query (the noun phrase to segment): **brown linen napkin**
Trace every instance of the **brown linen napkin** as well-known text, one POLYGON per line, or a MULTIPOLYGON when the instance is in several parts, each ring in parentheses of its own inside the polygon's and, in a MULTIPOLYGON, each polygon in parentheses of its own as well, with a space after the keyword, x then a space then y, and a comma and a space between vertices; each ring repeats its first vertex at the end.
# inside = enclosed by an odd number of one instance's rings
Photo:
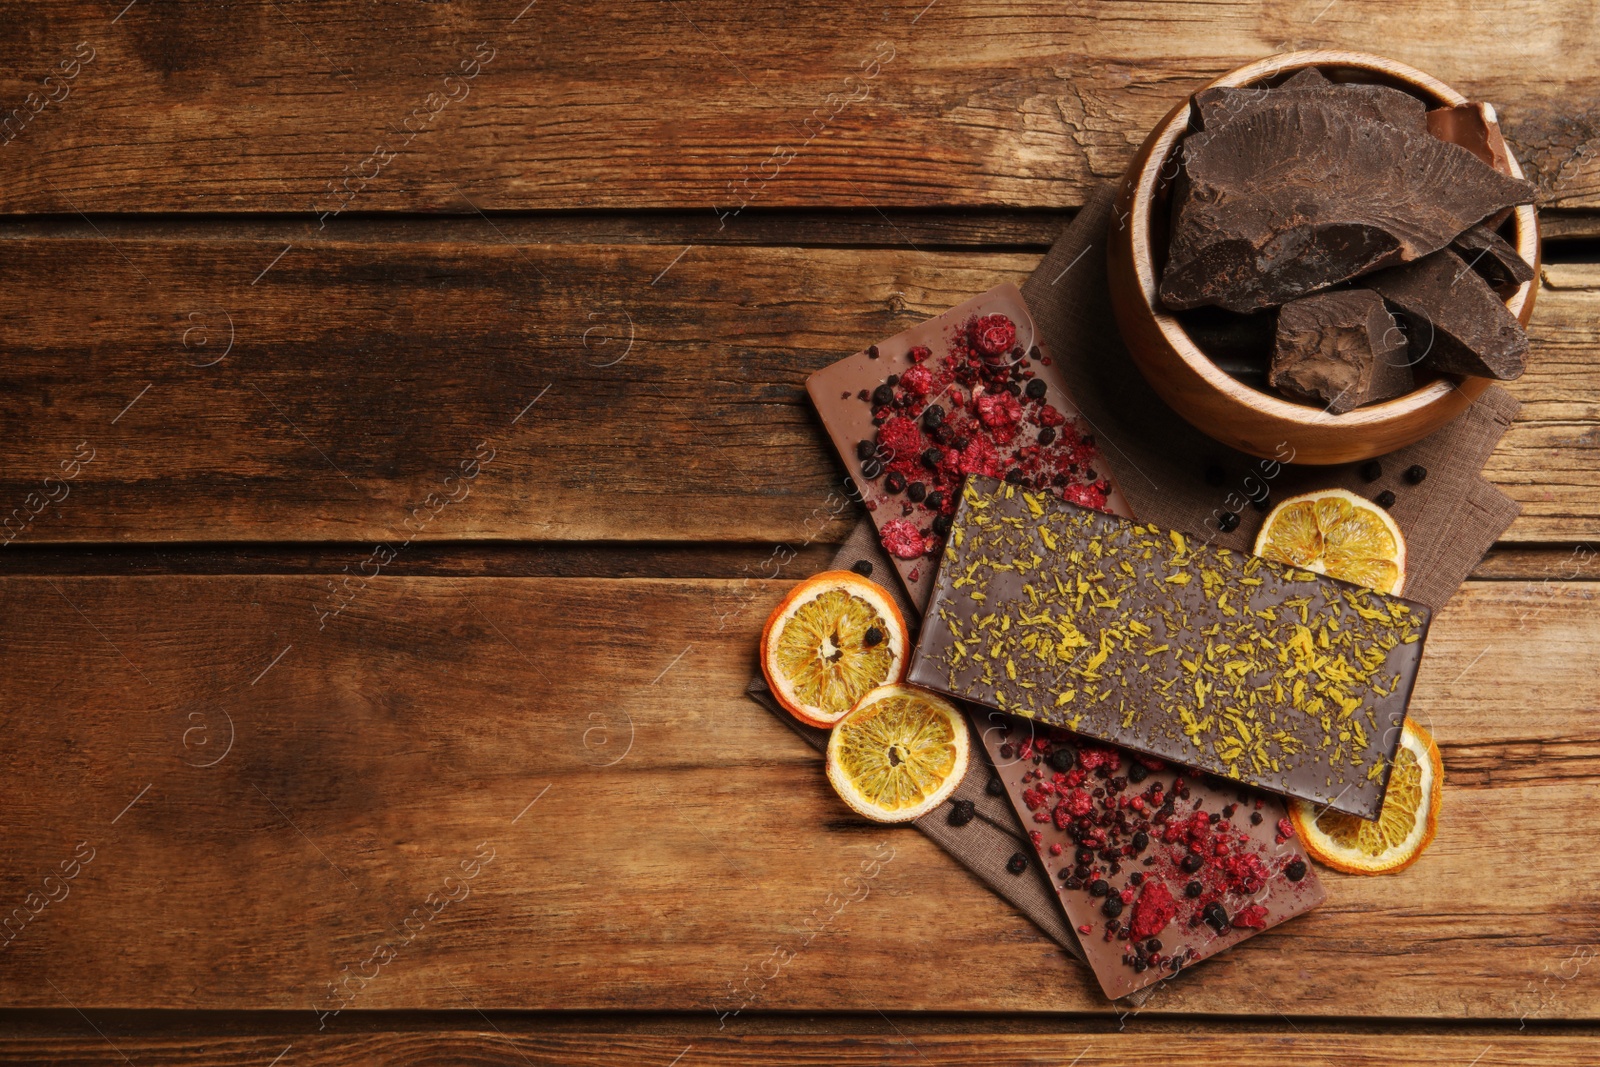
POLYGON ((1123 346, 1110 304, 1105 264, 1106 238, 1113 214, 1114 184, 1097 189, 1021 290, 1085 420, 1092 426, 1110 473, 1140 520, 1197 534, 1222 547, 1249 552, 1264 515, 1249 503, 1268 489, 1272 501, 1326 487, 1342 487, 1371 499, 1387 488, 1397 496, 1391 513, 1407 539, 1406 596, 1438 610, 1517 515, 1520 507, 1482 478, 1481 469, 1518 410, 1518 402, 1502 388, 1492 385, 1456 420, 1424 440, 1379 458, 1383 476, 1370 483, 1360 474, 1360 464, 1326 467, 1267 463, 1206 437, 1165 405, 1144 380, 1123 346), (1243 520, 1232 533, 1220 533, 1216 517, 1231 510, 1243 520), (1410 485, 1403 473, 1415 464, 1427 469, 1423 483, 1410 485), (1207 472, 1219 469, 1223 476, 1221 485, 1209 484, 1207 472))
MULTIPOLYGON (((951 826, 948 817, 953 805, 946 803, 913 824, 1078 960, 1083 961, 1082 951, 1040 864, 1032 860, 1032 846, 1006 795, 990 796, 986 789, 993 772, 981 744, 975 742, 968 772, 951 799, 971 800, 978 816, 965 826, 951 826), (1028 868, 1019 876, 1006 869, 1010 858, 1019 852, 1029 859, 1028 868)), ((908 621, 915 626, 920 616, 908 600, 891 560, 881 548, 873 523, 863 518, 833 559, 833 569, 849 569, 862 560, 872 564, 872 577, 893 595, 908 621)), ((821 753, 827 747, 828 731, 801 724, 776 703, 760 675, 751 682, 746 692, 821 753)), ((968 709, 973 729, 984 728, 983 710, 968 709)))

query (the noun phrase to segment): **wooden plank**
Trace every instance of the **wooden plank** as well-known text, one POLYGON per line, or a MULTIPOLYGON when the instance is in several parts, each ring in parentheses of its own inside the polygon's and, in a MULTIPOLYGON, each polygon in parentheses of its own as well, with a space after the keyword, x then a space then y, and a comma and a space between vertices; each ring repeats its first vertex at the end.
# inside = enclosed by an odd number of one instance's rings
POLYGON ((1268 1034, 1067 1033, 1048 1035, 922 1032, 912 1019, 873 1034, 689 1035, 623 1033, 529 1034, 478 1028, 441 1031, 159 1038, 101 1036, 16 1038, 0 1041, 0 1062, 67 1064, 123 1064, 122 1054, 185 1067, 264 1062, 287 1050, 300 1067, 357 1062, 379 1065, 443 1061, 514 1067, 603 1067, 644 1064, 702 1067, 707 1064, 759 1063, 780 1067, 813 1067, 818 1064, 854 1065, 1007 1063, 1027 1067, 1107 1067, 1170 1067, 1176 1052, 1182 1062, 1225 1063, 1239 1067, 1397 1067, 1471 1063, 1475 1067, 1546 1067, 1554 1063, 1593 1062, 1600 1040, 1589 1036, 1557 1034, 1464 1035, 1268 1034))
MULTIPOLYGON (((482 219, 476 240, 318 239, 295 224, 246 240, 195 228, 159 235, 14 238, 0 257, 0 317, 6 322, 7 356, 0 379, 0 510, 21 543, 431 540, 836 542, 852 515, 839 492, 843 471, 818 429, 801 386, 808 372, 1006 280, 1021 281, 1038 260, 1034 254, 704 246, 512 244, 482 219), (465 497, 434 514, 428 499, 461 493, 460 464, 494 453, 465 497), (80 448, 94 457, 69 484, 52 481, 80 448)), ((1578 267, 1551 268, 1535 317, 1531 370, 1513 387, 1525 408, 1490 464, 1489 475, 1525 506, 1509 538, 1563 544, 1600 536, 1600 327, 1600 289, 1584 286, 1578 267)))
POLYGON ((98 4, 8 5, 0 51, 0 99, 15 112, 0 211, 353 211, 679 207, 708 212, 767 206, 1078 205, 1092 184, 1118 175, 1146 131, 1188 91, 1226 70, 1275 51, 1322 46, 1382 51, 1495 103, 1551 204, 1592 209, 1600 197, 1595 70, 1571 59, 1569 30, 1595 29, 1595 12, 1581 0, 1397 7, 1382 0, 1347 0, 1333 8, 1290 0, 1260 5, 1095 1, 1066 10, 1040 1, 990 10, 912 0, 870 7, 720 3, 637 12, 505 2, 410 6, 373 21, 355 0, 321 5, 261 0, 222 7, 173 9, 146 3, 118 13, 98 4))
MULTIPOLYGON (((0 787, 8 837, 0 900, 38 912, 0 953, 0 978, 9 1007, 268 1009, 296 1012, 433 1008, 731 1012, 749 996, 748 1010, 1114 1012, 1079 967, 916 832, 862 824, 836 802, 809 748, 742 695, 760 622, 786 582, 376 578, 330 619, 324 577, 0 578, 12 762, 0 787), (865 883, 844 883, 872 855, 889 857, 865 883), (461 865, 493 849, 493 860, 468 881, 461 865), (75 880, 44 882, 45 874, 74 867, 75 880), (834 917, 809 943, 806 923, 834 917)), ((1436 622, 1412 711, 1439 736, 1450 778, 1439 839, 1419 863, 1397 878, 1330 877, 1327 906, 1162 987, 1149 1013, 1559 1020, 1600 1018, 1600 989, 1582 969, 1600 933, 1600 912, 1587 903, 1600 861, 1580 838, 1600 761, 1589 656, 1600 637, 1599 583, 1570 582, 1549 593, 1495 581, 1469 584, 1436 622)))

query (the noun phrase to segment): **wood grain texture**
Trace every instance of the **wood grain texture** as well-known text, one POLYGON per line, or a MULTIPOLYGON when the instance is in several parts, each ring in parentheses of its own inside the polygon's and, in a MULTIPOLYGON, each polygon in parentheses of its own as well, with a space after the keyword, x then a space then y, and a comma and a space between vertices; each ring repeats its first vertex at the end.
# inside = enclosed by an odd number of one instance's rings
MULTIPOLYGON (((479 219, 476 239, 325 238, 295 223, 244 239, 189 226, 173 232, 12 238, 0 256, 0 517, 40 510, 13 543, 426 540, 835 542, 851 518, 838 492, 843 474, 804 397, 804 377, 870 340, 890 335, 1004 281, 1021 281, 1038 261, 1033 253, 508 243, 495 224, 479 219), (425 523, 409 516, 433 494, 459 493, 459 480, 445 483, 482 441, 496 454, 464 498, 425 523), (44 498, 63 486, 45 483, 82 443, 95 453, 57 506, 44 498)), ((1490 477, 1525 506, 1509 539, 1569 543, 1600 536, 1600 293, 1572 265, 1550 269, 1534 320, 1529 372, 1511 387, 1525 406, 1488 468, 1490 477)))
POLYGON ((1275 51, 1320 47, 1378 49, 1499 107, 1509 134, 1552 204, 1582 209, 1600 203, 1600 78, 1571 51, 1600 27, 1584 0, 1400 7, 1378 0, 1195 5, 1165 0, 987 6, 914 0, 859 9, 822 3, 617 4, 598 10, 510 1, 395 7, 376 19, 353 0, 322 5, 264 0, 212 7, 150 0, 121 13, 99 4, 5 5, 0 50, 0 101, 19 112, 0 211, 327 211, 340 202, 329 189, 350 180, 350 211, 531 209, 776 206, 1076 205, 1092 183, 1118 175, 1147 130, 1183 93, 1228 70, 1275 51), (44 83, 81 43, 94 54, 69 81, 44 83), (446 82, 482 43, 489 50, 471 82, 446 82), (871 81, 859 80, 881 41, 894 51, 871 81), (815 136, 803 125, 819 107, 829 121, 815 136))
POLYGON ((1472 1063, 1474 1067, 1547 1067, 1551 1064, 1591 1062, 1600 1051, 1600 1038, 1554 1034, 1496 1034, 1485 1036, 1330 1034, 1199 1034, 1099 1033, 1043 1035, 925 1033, 908 1021, 877 1034, 725 1035, 717 1036, 619 1033, 529 1035, 479 1028, 419 1033, 312 1034, 289 1037, 127 1038, 108 1037, 16 1038, 0 1041, 0 1063, 123 1064, 122 1054, 181 1067, 263 1063, 288 1050, 284 1060, 306 1067, 357 1062, 372 1065, 443 1063, 546 1067, 607 1067, 649 1065, 763 1064, 772 1067, 822 1067, 846 1065, 1003 1063, 1023 1067, 1171 1067, 1177 1049, 1183 1062, 1251 1067, 1398 1067, 1472 1063))
MULTIPOLYGON (((1082 970, 919 834, 860 823, 832 797, 811 750, 743 695, 759 625, 785 581, 377 578, 318 630, 327 584, 314 576, 0 579, 12 766, 0 787, 8 845, 0 901, 33 910, 48 874, 86 841, 94 857, 0 952, 0 980, 9 1007, 235 1009, 332 1010, 329 983, 347 982, 349 1009, 732 1010, 750 996, 749 1010, 1085 1012, 1115 1017, 1082 970), (845 879, 892 849, 863 896, 845 879), (411 910, 448 893, 436 916, 406 928, 411 910), (468 882, 462 872, 485 841, 495 857, 468 882), (774 977, 762 969, 778 947, 795 955, 774 977), (839 911, 809 943, 806 923, 839 911)), ((1600 936, 1591 802, 1600 756, 1588 659, 1600 635, 1600 583, 1571 581, 1551 590, 1471 582, 1435 623, 1412 710, 1442 742, 1448 778, 1440 837, 1418 864, 1396 878, 1329 877, 1327 906, 1163 986, 1145 1012, 1235 1016, 1597 1019, 1600 989, 1584 969, 1600 936), (1360 959, 1359 981, 1327 981, 1360 959)))

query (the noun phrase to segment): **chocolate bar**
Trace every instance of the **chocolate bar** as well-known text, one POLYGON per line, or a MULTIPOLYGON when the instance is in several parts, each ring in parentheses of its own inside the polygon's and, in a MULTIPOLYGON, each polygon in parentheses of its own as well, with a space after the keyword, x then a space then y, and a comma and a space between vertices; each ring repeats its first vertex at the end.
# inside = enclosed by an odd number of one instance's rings
POLYGON ((1326 897, 1278 798, 1235 786, 1046 726, 994 712, 978 712, 970 718, 1058 896, 1104 993, 1113 1000, 1173 975, 1248 938, 1318 906, 1326 897))
POLYGON ((973 477, 963 491, 908 680, 952 696, 1065 727, 1075 732, 1371 820, 1379 815, 1431 614, 1425 606, 1256 557, 1215 548, 1183 535, 1077 507, 1048 495, 973 477))
POLYGON ((1092 427, 1084 425, 1016 287, 1008 283, 811 375, 807 390, 917 608, 925 606, 964 476, 976 473, 998 477, 1119 515, 1132 515, 1124 499, 1104 473, 1092 427))
POLYGON ((1445 249, 1412 263, 1376 273, 1360 281, 1397 307, 1407 323, 1412 347, 1422 354, 1423 365, 1438 371, 1514 380, 1525 371, 1529 341, 1519 322, 1485 280, 1455 253, 1445 249))

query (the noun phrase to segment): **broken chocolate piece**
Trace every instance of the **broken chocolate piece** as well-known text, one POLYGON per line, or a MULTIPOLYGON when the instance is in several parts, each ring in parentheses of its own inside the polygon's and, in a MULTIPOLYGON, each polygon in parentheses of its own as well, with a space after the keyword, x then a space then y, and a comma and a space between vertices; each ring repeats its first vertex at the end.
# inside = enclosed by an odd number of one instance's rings
POLYGON ((1161 302, 1175 310, 1214 305, 1242 312, 1279 304, 1376 269, 1416 260, 1447 245, 1462 230, 1503 208, 1533 200, 1533 184, 1498 173, 1465 149, 1422 132, 1375 120, 1335 98, 1310 89, 1262 92, 1245 108, 1213 128, 1189 135, 1183 142, 1183 179, 1178 188, 1168 259, 1160 284, 1161 302))
POLYGON ((1493 105, 1486 102, 1471 102, 1461 105, 1427 111, 1426 124, 1429 131, 1439 139, 1465 148, 1489 166, 1503 173, 1511 173, 1511 155, 1501 133, 1493 105))
POLYGON ((1305 68, 1273 90, 1259 87, 1214 88, 1202 90, 1193 97, 1193 106, 1202 129, 1213 131, 1222 124, 1246 113, 1258 105, 1280 103, 1287 100, 1321 101, 1346 110, 1352 115, 1400 127, 1418 133, 1428 130, 1426 105, 1420 99, 1401 90, 1382 85, 1331 82, 1314 68, 1305 68))
POLYGON ((1312 295, 1285 304, 1279 313, 1275 348, 1268 383, 1293 397, 1322 402, 1331 414, 1342 414, 1368 403, 1403 395, 1414 387, 1414 377, 1406 356, 1406 339, 1377 293, 1367 290, 1352 290, 1312 295))
POLYGON ((1513 289, 1534 278, 1534 269, 1516 250, 1512 245, 1486 226, 1481 224, 1472 227, 1456 237, 1449 248, 1459 255, 1493 287, 1513 289))
POLYGON ((1524 372, 1528 340, 1521 326, 1488 284, 1459 257, 1446 248, 1414 263, 1376 273, 1362 281, 1399 309, 1409 328, 1412 361, 1442 372, 1514 380, 1524 372))

